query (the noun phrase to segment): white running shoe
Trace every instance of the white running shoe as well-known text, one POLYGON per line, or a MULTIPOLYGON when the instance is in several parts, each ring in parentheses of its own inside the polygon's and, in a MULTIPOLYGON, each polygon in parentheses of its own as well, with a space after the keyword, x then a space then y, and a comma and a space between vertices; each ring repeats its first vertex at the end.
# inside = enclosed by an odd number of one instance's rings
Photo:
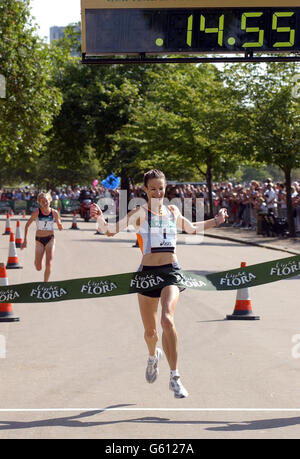
POLYGON ((155 356, 153 358, 149 358, 147 362, 146 374, 145 374, 147 382, 150 383, 154 383, 157 378, 159 373, 158 364, 160 359, 162 355, 162 351, 160 348, 156 348, 155 356))
POLYGON ((169 389, 173 391, 174 391, 174 397, 177 398, 183 398, 188 397, 189 394, 182 384, 181 379, 180 381, 180 376, 175 376, 170 378, 169 389))

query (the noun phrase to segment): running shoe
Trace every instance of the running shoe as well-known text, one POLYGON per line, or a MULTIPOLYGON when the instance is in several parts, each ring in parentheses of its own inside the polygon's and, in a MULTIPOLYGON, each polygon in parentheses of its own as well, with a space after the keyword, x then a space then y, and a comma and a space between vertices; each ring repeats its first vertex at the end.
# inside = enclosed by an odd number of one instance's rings
POLYGON ((158 364, 160 359, 162 355, 162 351, 160 348, 156 348, 155 356, 153 358, 149 358, 147 362, 146 374, 145 374, 147 382, 150 383, 154 383, 157 378, 159 373, 158 364))
POLYGON ((183 398, 188 397, 189 394, 182 384, 181 379, 180 381, 180 376, 175 376, 170 378, 169 389, 172 391, 174 391, 174 397, 177 398, 183 398))

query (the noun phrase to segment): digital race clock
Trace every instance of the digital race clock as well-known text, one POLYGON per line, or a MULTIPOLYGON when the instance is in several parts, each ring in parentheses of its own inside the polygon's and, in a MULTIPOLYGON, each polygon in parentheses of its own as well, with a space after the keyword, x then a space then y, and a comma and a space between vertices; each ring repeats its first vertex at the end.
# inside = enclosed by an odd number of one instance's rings
POLYGON ((135 53, 199 53, 244 52, 248 50, 253 50, 266 52, 293 51, 300 49, 300 8, 227 8, 191 9, 132 9, 128 10, 120 9, 108 9, 100 11, 96 9, 89 9, 85 11, 87 33, 86 38, 86 54, 99 54, 108 53, 112 54, 135 53))
POLYGON ((137 54, 143 55, 172 54, 249 53, 253 52, 270 53, 294 53, 300 51, 300 1, 286 0, 286 7, 283 1, 242 1, 160 0, 82 0, 82 49, 84 56, 118 55, 137 54))

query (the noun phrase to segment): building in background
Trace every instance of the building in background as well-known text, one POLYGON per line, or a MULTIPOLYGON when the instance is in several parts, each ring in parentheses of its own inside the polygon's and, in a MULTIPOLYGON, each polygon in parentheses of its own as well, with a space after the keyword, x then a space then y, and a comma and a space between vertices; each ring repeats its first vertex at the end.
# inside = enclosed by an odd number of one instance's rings
POLYGON ((50 29, 50 43, 54 40, 62 38, 64 35, 64 31, 65 27, 53 26, 50 29))
MULTIPOLYGON (((66 28, 65 26, 54 26, 50 27, 50 43, 55 40, 57 40, 63 37, 64 36, 64 32, 66 28)), ((79 47, 81 47, 80 40, 81 42, 81 30, 80 25, 76 25, 75 27, 75 31, 78 32, 79 47)), ((80 52, 76 49, 70 54, 73 56, 80 56, 80 52)))

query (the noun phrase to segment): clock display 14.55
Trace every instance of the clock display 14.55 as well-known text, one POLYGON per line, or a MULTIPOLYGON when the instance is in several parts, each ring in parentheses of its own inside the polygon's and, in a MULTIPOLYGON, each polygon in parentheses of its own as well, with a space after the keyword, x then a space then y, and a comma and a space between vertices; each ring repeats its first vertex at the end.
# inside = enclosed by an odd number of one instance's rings
POLYGON ((300 50, 300 8, 195 8, 179 9, 85 9, 86 45, 86 55, 145 53, 153 54, 184 53, 236 53, 249 51, 264 52, 295 52, 300 50))

